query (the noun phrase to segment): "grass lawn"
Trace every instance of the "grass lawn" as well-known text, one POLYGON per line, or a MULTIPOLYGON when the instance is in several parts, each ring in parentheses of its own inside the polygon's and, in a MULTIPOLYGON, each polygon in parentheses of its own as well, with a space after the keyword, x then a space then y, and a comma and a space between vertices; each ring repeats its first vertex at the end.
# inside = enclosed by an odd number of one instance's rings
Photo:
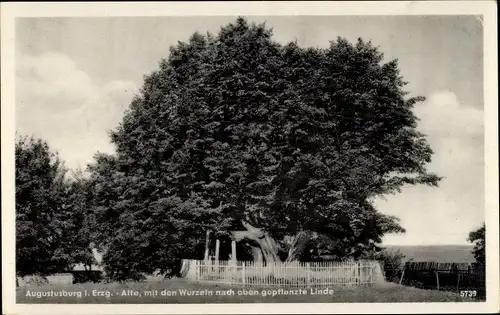
POLYGON ((297 289, 284 287, 278 288, 256 288, 237 286, 192 283, 182 279, 170 279, 163 282, 151 283, 113 283, 109 284, 93 283, 76 284, 71 286, 53 286, 27 287, 17 288, 17 303, 24 304, 50 303, 56 304, 91 303, 97 304, 102 303, 139 304, 144 303, 154 304, 177 303, 332 303, 355 302, 470 302, 475 300, 460 297, 457 293, 428 290, 424 290, 388 283, 382 286, 362 287, 332 287, 326 290, 318 288, 324 292, 319 292, 306 288, 297 289), (37 297, 37 294, 50 294, 54 295, 37 297), (187 295, 195 292, 200 293, 195 295, 187 295), (64 293, 68 296, 58 296, 64 293))

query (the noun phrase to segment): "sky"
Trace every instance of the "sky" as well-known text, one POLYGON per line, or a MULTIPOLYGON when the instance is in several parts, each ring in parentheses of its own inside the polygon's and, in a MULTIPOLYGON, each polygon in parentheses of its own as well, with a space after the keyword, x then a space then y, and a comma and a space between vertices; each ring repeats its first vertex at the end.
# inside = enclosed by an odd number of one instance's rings
MULTIPOLYGON (((384 245, 423 245, 466 244, 468 233, 484 222, 484 170, 483 31, 481 22, 473 16, 272 16, 261 17, 252 16, 249 21, 264 22, 274 30, 274 39, 283 43, 296 40, 300 46, 325 47, 339 35, 353 41, 359 37, 369 40, 383 52, 387 60, 398 58, 402 76, 409 84, 405 87, 411 96, 425 96, 428 100, 417 105, 414 112, 420 118, 418 129, 427 135, 427 139, 435 153, 428 169, 444 177, 438 188, 422 186, 407 187, 399 194, 377 199, 376 206, 381 212, 397 216, 407 233, 384 236, 384 245)), ((160 59, 168 56, 170 46, 187 39, 195 31, 217 33, 221 26, 233 21, 236 17, 227 16, 197 17, 103 17, 81 18, 21 18, 16 20, 16 130, 19 134, 32 135, 45 139, 70 168, 85 168, 97 151, 113 153, 114 149, 107 132, 117 126, 134 95, 143 84, 143 76, 157 69, 160 59)))

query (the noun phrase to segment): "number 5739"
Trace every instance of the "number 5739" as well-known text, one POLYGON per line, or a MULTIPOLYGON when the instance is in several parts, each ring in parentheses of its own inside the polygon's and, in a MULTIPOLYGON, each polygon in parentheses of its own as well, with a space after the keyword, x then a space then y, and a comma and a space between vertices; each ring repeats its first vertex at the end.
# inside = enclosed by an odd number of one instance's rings
POLYGON ((464 290, 460 291, 460 296, 463 297, 476 297, 477 295, 477 291, 475 290, 464 290))

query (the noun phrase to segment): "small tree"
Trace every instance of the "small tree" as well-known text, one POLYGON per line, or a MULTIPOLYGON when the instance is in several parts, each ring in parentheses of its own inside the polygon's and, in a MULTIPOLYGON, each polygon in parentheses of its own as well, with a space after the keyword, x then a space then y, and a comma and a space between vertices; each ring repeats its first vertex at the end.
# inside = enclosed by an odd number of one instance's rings
POLYGON ((404 261, 405 255, 398 249, 384 249, 374 254, 374 259, 383 263, 383 268, 385 275, 387 281, 398 281, 404 268, 404 261))
POLYGON ((89 201, 91 192, 90 181, 85 176, 82 170, 78 169, 72 173, 72 178, 68 185, 65 198, 64 208, 68 210, 66 219, 67 227, 66 246, 70 250, 72 263, 82 263, 88 271, 92 265, 96 263, 91 247, 94 234, 95 225, 94 214, 89 205, 89 201))
POLYGON ((81 211, 83 205, 81 198, 85 196, 81 193, 82 181, 75 180, 71 183, 66 176, 67 170, 56 153, 52 152, 47 142, 41 139, 21 136, 17 140, 15 146, 15 169, 16 191, 15 199, 16 209, 16 266, 17 272, 20 276, 34 274, 43 275, 66 270, 78 263, 87 263, 89 255, 87 234, 82 228, 86 223, 85 215, 81 211))
POLYGON ((485 265, 485 223, 483 223, 482 226, 475 230, 470 232, 467 240, 472 243, 474 244, 474 246, 473 253, 477 263, 483 266, 485 265))
POLYGON ((29 274, 47 274, 58 270, 65 269, 69 262, 68 256, 61 249, 64 241, 63 236, 65 228, 64 216, 62 207, 65 191, 65 182, 64 177, 66 170, 57 155, 51 152, 47 143, 40 139, 21 137, 17 140, 15 147, 16 211, 16 266, 18 274, 22 275, 29 274))

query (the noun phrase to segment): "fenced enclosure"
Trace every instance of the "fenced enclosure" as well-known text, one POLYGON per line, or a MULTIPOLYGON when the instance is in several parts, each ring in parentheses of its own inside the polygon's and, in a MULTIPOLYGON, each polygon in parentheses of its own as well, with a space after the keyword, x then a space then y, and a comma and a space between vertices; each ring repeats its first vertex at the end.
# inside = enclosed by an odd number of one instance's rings
POLYGON ((450 263, 428 262, 413 262, 406 262, 402 268, 394 269, 390 269, 384 268, 385 273, 387 280, 396 282, 403 285, 412 286, 423 289, 427 289, 457 292, 468 290, 477 292, 477 298, 485 298, 485 267, 474 263, 450 263))
POLYGON ((191 281, 242 285, 247 286, 306 286, 310 287, 331 286, 368 286, 384 280, 379 263, 375 261, 318 262, 268 263, 249 261, 223 261, 183 260, 181 271, 181 275, 191 281))

